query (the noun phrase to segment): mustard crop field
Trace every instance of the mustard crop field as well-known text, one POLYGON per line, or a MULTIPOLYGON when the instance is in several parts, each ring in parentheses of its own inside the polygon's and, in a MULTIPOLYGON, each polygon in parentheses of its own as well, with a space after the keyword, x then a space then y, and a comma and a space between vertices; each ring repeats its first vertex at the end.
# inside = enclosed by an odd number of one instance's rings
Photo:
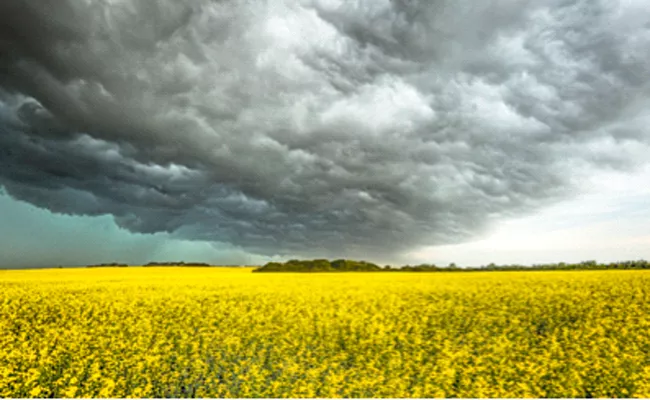
POLYGON ((650 271, 416 273, 253 274, 246 268, 168 268, 115 268, 0 271, 0 397, 508 397, 650 397, 650 271))

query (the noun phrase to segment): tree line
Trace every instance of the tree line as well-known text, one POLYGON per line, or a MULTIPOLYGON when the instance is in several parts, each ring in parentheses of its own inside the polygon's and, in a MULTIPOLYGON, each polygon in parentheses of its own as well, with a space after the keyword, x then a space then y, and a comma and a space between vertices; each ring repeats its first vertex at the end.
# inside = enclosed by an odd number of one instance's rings
POLYGON ((190 262, 178 261, 176 262, 150 262, 144 265, 145 266, 187 266, 204 267, 208 267, 212 266, 211 264, 200 262, 190 262))
MULTIPOLYGON (((113 262, 111 263, 105 263, 99 264, 89 265, 85 266, 88 268, 103 267, 128 267, 128 264, 113 262)), ((62 266, 59 266, 59 268, 62 268, 62 266)))
POLYGON ((297 260, 293 259, 284 263, 274 262, 270 262, 252 272, 339 272, 356 271, 354 272, 366 271, 370 272, 375 271, 382 271, 381 267, 369 262, 340 259, 332 261, 326 259, 304 260, 297 260))
MULTIPOLYGON (((182 261, 168 262, 157 262, 153 261, 155 262, 150 262, 144 265, 145 267, 162 266, 181 266, 204 267, 211 267, 212 265, 207 263, 199 262, 186 262, 182 261)), ((88 268, 101 267, 128 267, 129 264, 113 262, 111 263, 106 263, 90 265, 85 266, 88 268)))
POLYGON ((493 263, 484 266, 476 267, 469 266, 465 267, 460 267, 453 263, 446 266, 438 266, 434 264, 406 265, 399 267, 393 267, 389 265, 382 267, 369 262, 340 259, 332 261, 326 259, 298 260, 293 259, 283 263, 277 262, 270 262, 252 272, 365 272, 462 272, 485 271, 526 271, 567 270, 631 270, 650 269, 650 262, 645 260, 629 261, 622 261, 607 263, 599 263, 593 260, 576 263, 558 263, 536 264, 532 266, 527 266, 518 264, 502 265, 497 265, 493 263))

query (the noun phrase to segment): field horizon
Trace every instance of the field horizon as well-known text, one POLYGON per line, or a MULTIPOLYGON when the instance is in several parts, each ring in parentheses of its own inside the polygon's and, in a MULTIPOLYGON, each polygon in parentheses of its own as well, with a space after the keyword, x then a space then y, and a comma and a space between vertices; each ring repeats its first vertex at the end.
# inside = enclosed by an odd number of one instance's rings
POLYGON ((578 262, 564 262, 498 265, 491 263, 479 266, 469 265, 457 266, 454 262, 446 266, 440 266, 433 264, 406 265, 398 266, 386 265, 382 267, 374 263, 361 260, 337 259, 332 261, 327 259, 299 260, 293 259, 285 262, 268 262, 264 264, 214 264, 203 262, 150 262, 146 264, 111 263, 68 265, 53 265, 32 267, 0 266, 0 270, 32 270, 96 268, 148 268, 159 267, 198 268, 246 268, 263 272, 381 272, 388 271, 423 272, 488 272, 511 271, 576 271, 599 270, 650 270, 650 263, 644 259, 630 260, 621 260, 604 263, 593 260, 589 260, 578 262))

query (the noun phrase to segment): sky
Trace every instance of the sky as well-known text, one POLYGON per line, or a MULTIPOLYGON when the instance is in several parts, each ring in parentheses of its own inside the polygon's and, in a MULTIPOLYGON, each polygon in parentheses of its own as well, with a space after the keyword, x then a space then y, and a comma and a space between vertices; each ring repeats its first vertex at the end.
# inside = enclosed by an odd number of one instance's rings
POLYGON ((650 12, 644 0, 488 0, 484 1, 348 0, 270 0, 257 2, 201 0, 61 0, 55 9, 42 1, 5 0, 0 3, 0 259, 0 266, 13 267, 178 260, 228 264, 254 264, 291 258, 350 258, 395 264, 431 263, 469 265, 650 259, 650 129, 650 12))

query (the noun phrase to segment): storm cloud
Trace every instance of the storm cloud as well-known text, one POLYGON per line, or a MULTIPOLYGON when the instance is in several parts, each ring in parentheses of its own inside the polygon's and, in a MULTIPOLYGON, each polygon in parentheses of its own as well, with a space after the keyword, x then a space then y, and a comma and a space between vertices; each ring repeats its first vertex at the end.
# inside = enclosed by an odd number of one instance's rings
POLYGON ((326 0, 210 1, 67 0, 49 1, 3 0, 0 4, 0 185, 13 197, 57 213, 80 215, 112 215, 119 226, 140 233, 168 232, 179 238, 226 243, 263 255, 341 256, 391 255, 419 246, 458 243, 477 237, 498 220, 530 213, 579 192, 582 180, 600 169, 628 170, 642 165, 650 148, 650 12, 645 1, 563 0, 531 1, 326 0))

